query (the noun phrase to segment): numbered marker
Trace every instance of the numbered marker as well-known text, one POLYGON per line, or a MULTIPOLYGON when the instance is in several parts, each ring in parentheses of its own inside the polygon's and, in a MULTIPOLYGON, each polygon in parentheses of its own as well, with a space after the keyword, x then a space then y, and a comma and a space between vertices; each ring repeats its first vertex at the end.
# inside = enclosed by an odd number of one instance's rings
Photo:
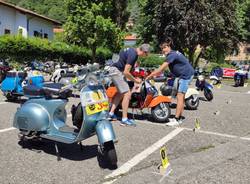
POLYGON ((217 87, 219 90, 221 88, 221 84, 218 84, 217 87))
POLYGON ((162 166, 164 169, 168 169, 167 168, 169 165, 169 161, 167 157, 167 150, 165 146, 161 148, 160 152, 162 164, 162 166))
POLYGON ((248 83, 246 83, 245 82, 244 87, 247 87, 248 85, 248 83))
POLYGON ((201 128, 200 123, 200 121, 197 117, 195 120, 195 129, 199 130, 201 128))

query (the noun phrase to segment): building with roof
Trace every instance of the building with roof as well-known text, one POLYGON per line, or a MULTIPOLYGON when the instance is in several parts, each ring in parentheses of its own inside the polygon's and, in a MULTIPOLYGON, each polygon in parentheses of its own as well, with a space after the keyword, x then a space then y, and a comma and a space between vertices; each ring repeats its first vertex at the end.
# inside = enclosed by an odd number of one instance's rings
POLYGON ((47 17, 42 15, 40 15, 34 12, 14 5, 0 0, 0 35, 9 34, 15 34, 13 35, 19 34, 23 36, 24 37, 32 37, 32 36, 49 39, 53 39, 54 34, 53 29, 62 26, 60 22, 47 17))
POLYGON ((124 45, 127 46, 135 46, 137 41, 137 39, 136 35, 127 35, 126 37, 125 35, 124 41, 124 45))
POLYGON ((226 57, 225 59, 226 61, 231 62, 237 63, 242 65, 243 64, 248 64, 249 66, 250 62, 250 44, 248 43, 241 43, 240 42, 239 47, 238 53, 233 53, 235 54, 226 57))

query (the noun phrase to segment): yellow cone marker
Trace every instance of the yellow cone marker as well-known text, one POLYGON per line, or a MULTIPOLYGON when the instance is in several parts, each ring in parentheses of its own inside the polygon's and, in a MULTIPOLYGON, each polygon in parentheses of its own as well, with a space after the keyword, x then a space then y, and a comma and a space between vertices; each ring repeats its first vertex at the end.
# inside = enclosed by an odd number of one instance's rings
POLYGON ((217 87, 219 90, 221 88, 221 84, 218 84, 217 87))
POLYGON ((164 148, 163 146, 160 150, 161 162, 162 163, 160 167, 160 174, 164 176, 168 176, 171 172, 172 171, 167 155, 167 149, 165 145, 164 148))
POLYGON ((201 126, 200 125, 200 121, 197 117, 195 120, 195 128, 193 130, 194 132, 200 130, 201 126))
POLYGON ((245 82, 244 87, 247 87, 248 85, 248 83, 246 83, 245 82))

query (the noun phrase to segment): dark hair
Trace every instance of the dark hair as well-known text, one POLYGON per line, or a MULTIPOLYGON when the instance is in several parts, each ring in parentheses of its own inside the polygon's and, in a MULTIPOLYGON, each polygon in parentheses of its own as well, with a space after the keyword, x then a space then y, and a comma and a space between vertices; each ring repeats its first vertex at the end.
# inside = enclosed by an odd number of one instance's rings
POLYGON ((172 38, 168 37, 164 40, 165 41, 161 43, 160 47, 163 48, 166 46, 168 46, 172 48, 173 46, 173 42, 172 38))

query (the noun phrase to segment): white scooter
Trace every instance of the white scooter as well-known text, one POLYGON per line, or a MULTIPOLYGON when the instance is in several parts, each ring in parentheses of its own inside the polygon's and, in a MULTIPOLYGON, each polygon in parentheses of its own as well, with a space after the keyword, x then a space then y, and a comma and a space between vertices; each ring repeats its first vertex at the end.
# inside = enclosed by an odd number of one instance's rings
MULTIPOLYGON (((178 91, 177 91, 179 83, 179 78, 169 78, 166 83, 163 84, 160 88, 162 95, 167 96, 173 96, 171 97, 176 98, 177 94, 178 91)), ((187 109, 192 110, 196 110, 198 108, 199 104, 199 92, 194 88, 188 88, 188 89, 185 95, 185 105, 187 109)))

